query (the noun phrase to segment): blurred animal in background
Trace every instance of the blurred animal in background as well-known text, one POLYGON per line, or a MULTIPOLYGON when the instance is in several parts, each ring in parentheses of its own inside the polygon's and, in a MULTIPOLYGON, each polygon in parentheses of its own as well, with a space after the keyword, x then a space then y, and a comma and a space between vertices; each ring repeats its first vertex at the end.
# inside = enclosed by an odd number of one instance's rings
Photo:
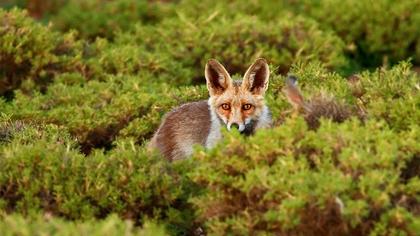
POLYGON ((167 114, 151 141, 148 147, 157 149, 169 160, 176 160, 184 158, 193 153, 193 144, 199 144, 209 148, 213 147, 222 137, 221 129, 224 125, 228 130, 237 129, 241 134, 248 135, 252 135, 257 129, 270 127, 272 122, 270 109, 265 105, 264 95, 268 85, 270 72, 269 67, 265 59, 259 58, 247 70, 242 80, 233 80, 225 68, 218 61, 213 59, 209 60, 205 68, 205 76, 210 97, 208 100, 188 103, 176 108, 167 114))
MULTIPOLYGON (((293 110, 295 114, 302 114, 310 129, 315 129, 319 127, 319 120, 323 117, 339 123, 351 117, 356 117, 363 121, 367 115, 364 109, 358 106, 353 106, 338 102, 334 97, 321 93, 312 97, 308 100, 304 98, 297 85, 298 78, 290 74, 286 79, 285 86, 283 91, 290 104, 293 106, 293 110)), ((353 85, 355 84, 355 81, 348 81, 353 85)), ((356 92, 354 87, 351 89, 356 92)))

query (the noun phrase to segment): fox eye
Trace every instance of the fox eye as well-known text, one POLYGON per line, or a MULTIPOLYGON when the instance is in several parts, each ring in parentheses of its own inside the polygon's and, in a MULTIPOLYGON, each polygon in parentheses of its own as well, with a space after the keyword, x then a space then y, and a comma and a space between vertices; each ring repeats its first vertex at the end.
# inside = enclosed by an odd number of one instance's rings
POLYGON ((250 104, 245 104, 242 106, 243 110, 250 110, 252 107, 252 105, 250 104))
POLYGON ((226 110, 230 110, 230 105, 226 103, 225 103, 221 105, 222 109, 226 110))

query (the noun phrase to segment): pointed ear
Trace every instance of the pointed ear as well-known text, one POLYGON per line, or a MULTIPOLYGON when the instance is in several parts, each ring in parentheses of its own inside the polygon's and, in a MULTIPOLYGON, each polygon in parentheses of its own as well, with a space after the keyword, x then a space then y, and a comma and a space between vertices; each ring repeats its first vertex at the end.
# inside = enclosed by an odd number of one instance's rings
POLYGON ((284 88, 283 89, 284 94, 285 92, 286 97, 291 105, 293 106, 295 110, 298 110, 305 107, 305 103, 304 98, 301 93, 298 87, 297 86, 297 79, 294 75, 289 75, 286 79, 286 84, 284 88))
POLYGON ((248 90, 254 94, 263 95, 267 89, 268 87, 269 78, 270 70, 269 72, 269 67, 265 59, 261 58, 259 58, 250 66, 244 76, 242 84, 243 88, 247 89, 248 90))
POLYGON ((232 85, 232 80, 229 74, 223 66, 218 61, 214 59, 210 59, 206 65, 205 70, 205 75, 207 83, 207 87, 210 94, 210 96, 221 94, 230 86, 232 85))

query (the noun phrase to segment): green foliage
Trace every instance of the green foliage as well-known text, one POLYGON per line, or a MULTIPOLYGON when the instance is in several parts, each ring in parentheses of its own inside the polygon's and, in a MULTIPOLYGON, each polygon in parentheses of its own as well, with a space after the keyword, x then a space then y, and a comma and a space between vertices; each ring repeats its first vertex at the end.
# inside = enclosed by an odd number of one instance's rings
POLYGON ((185 181, 160 180, 162 169, 170 168, 168 163, 148 158, 143 148, 135 145, 155 131, 162 115, 172 107, 188 101, 206 98, 205 87, 187 87, 176 90, 160 84, 148 83, 148 77, 109 76, 103 81, 93 80, 86 82, 76 75, 67 75, 60 77, 50 85, 46 94, 27 95, 18 93, 15 100, 8 104, 12 119, 32 120, 37 123, 54 123, 66 127, 75 139, 53 125, 39 130, 18 123, 7 122, 3 127, 5 140, 1 173, 5 176, 3 180, 12 190, 3 201, 4 208, 25 213, 44 210, 73 219, 84 219, 92 217, 102 217, 112 212, 129 218, 140 219, 145 215, 168 221, 170 225, 182 225, 183 232, 194 230, 195 221, 206 226, 208 232, 216 234, 227 232, 242 234, 261 232, 294 232, 319 233, 330 227, 332 232, 353 233, 365 230, 376 232, 393 229, 411 233, 417 226, 417 208, 410 207, 418 202, 418 157, 420 153, 418 118, 418 76, 410 72, 408 63, 402 63, 392 69, 360 74, 361 94, 355 98, 353 89, 345 79, 320 67, 318 63, 296 65, 291 70, 301 78, 302 92, 309 98, 322 88, 325 93, 334 94, 336 98, 350 104, 361 102, 369 116, 367 123, 363 125, 355 120, 337 124, 323 120, 318 130, 308 131, 303 121, 281 112, 290 108, 280 93, 283 85, 281 76, 273 77, 267 99, 276 119, 286 119, 285 123, 273 130, 262 132, 248 139, 227 134, 227 141, 211 151, 200 150, 192 160, 195 164, 191 170, 188 162, 181 162, 167 177, 185 181), (191 196, 195 196, 192 201, 194 208, 179 209, 179 197, 185 205, 191 196), (152 196, 161 196, 166 185, 168 197, 163 197, 164 203, 154 202, 152 196), (191 188, 190 176, 205 195, 197 195, 191 188), (401 103, 400 107, 394 105, 383 110, 384 101, 401 103), (69 170, 62 169, 63 156, 68 156, 69 170), (86 150, 88 148, 107 147, 109 152, 86 150), (396 119, 387 118, 404 111, 407 116, 396 119), (85 154, 91 152, 87 159, 79 154, 78 143, 85 154), (194 219, 194 209, 199 209, 201 217, 194 219), (149 197, 150 191, 155 187, 161 190, 149 197), (107 146, 97 142, 106 137, 112 137, 104 142, 107 146), (40 184, 24 182, 35 178, 40 184), (147 192, 137 190, 143 184, 147 192), (166 209, 171 206, 176 206, 174 211, 166 209), (144 181, 138 186, 138 177, 144 181), (133 174, 126 169, 138 170, 133 174), (121 185, 121 178, 128 182, 121 185), (62 190, 59 183, 66 183, 62 190), (185 189, 180 194, 178 187, 185 189), (21 166, 25 171, 13 167, 21 166), (341 202, 346 206, 340 210, 341 202), (396 224, 394 218, 401 222, 396 224))
POLYGON ((68 0, 4 0, 0 3, 0 7, 6 8, 7 9, 15 7, 18 7, 22 9, 26 9, 31 16, 36 18, 38 19, 43 18, 47 18, 52 14, 56 14, 57 12, 68 0))
POLYGON ((188 101, 203 99, 207 96, 204 88, 193 87, 175 90, 167 86, 149 82, 153 77, 149 76, 144 78, 120 76, 109 76, 103 81, 92 80, 81 84, 82 78, 77 75, 64 75, 57 78, 56 82, 51 85, 45 94, 34 94, 33 96, 17 93, 16 98, 7 109, 13 114, 13 119, 30 120, 39 123, 51 123, 63 125, 69 129, 70 133, 78 139, 84 153, 89 153, 92 148, 109 148, 116 135, 122 130, 122 135, 134 137, 140 144, 145 138, 149 138, 159 124, 161 116, 172 107, 188 101))
POLYGON ((346 42, 350 54, 362 65, 376 66, 388 61, 392 63, 411 57, 418 63, 420 62, 420 56, 419 51, 420 41, 419 37, 420 33, 420 2, 419 0, 401 1, 397 2, 388 0, 380 0, 373 3, 369 1, 339 0, 325 0, 321 1, 303 1, 304 3, 297 4, 299 9, 308 11, 310 16, 314 17, 319 23, 325 27, 331 28, 346 42))
POLYGON ((281 18, 277 18, 269 22, 265 22, 253 16, 239 15, 232 17, 226 17, 214 15, 193 19, 185 18, 181 14, 177 20, 170 19, 161 23, 159 28, 153 27, 137 27, 133 33, 123 34, 115 40, 119 44, 125 44, 146 45, 148 51, 153 51, 161 55, 170 55, 173 60, 182 62, 182 66, 195 73, 184 76, 180 72, 177 76, 189 77, 193 79, 193 83, 203 83, 203 67, 209 58, 215 58, 223 62, 231 74, 244 73, 252 60, 261 57, 269 58, 270 63, 274 65, 276 73, 285 73, 293 62, 321 61, 329 68, 339 68, 345 64, 345 60, 342 54, 344 45, 340 39, 330 32, 321 31, 316 22, 310 20, 303 17, 298 17, 288 14, 292 21, 281 18))
POLYGON ((65 129, 52 125, 35 127, 28 125, 23 130, 12 133, 13 139, 0 147, 0 186, 1 200, 0 209, 28 214, 44 211, 54 215, 64 216, 69 219, 89 219, 93 217, 104 217, 109 213, 117 213, 122 216, 141 222, 146 217, 160 220, 165 219, 167 225, 176 225, 177 231, 184 231, 191 226, 191 219, 194 215, 186 200, 190 194, 192 186, 188 182, 187 178, 173 173, 181 172, 187 165, 172 166, 167 162, 134 145, 133 141, 120 142, 112 151, 106 154, 99 150, 86 157, 79 152, 78 146, 65 129))
POLYGON ((4 0, 4 2, 3 0, 1 4, 0 2, 0 7, 8 9, 10 8, 17 7, 24 7, 26 3, 26 0, 4 0))
POLYGON ((143 0, 138 1, 124 0, 109 1, 105 0, 92 0, 88 1, 82 0, 69 0, 52 19, 58 29, 65 31, 72 29, 77 29, 81 36, 86 38, 103 37, 111 38, 120 32, 129 29, 133 24, 133 22, 141 22, 147 24, 158 22, 165 12, 165 5, 158 3, 149 3, 149 1, 143 0))
POLYGON ((141 46, 132 42, 122 43, 111 43, 108 41, 103 39, 99 39, 89 46, 92 56, 87 60, 88 68, 88 76, 97 79, 103 79, 103 77, 109 74, 114 75, 134 75, 140 77, 147 77, 150 82, 163 82, 175 85, 189 84, 192 76, 191 71, 176 60, 170 55, 159 53, 151 52, 144 46, 146 45, 141 46))
POLYGON ((418 208, 412 208, 407 202, 419 202, 418 176, 406 182, 401 179, 403 169, 420 151, 419 127, 415 126, 410 132, 396 133, 381 121, 370 120, 363 127, 355 119, 341 124, 324 121, 317 131, 308 131, 302 119, 288 120, 284 125, 248 138, 241 137, 237 134, 231 135, 226 134, 226 141, 213 150, 196 152, 194 159, 199 164, 189 175, 198 184, 207 189, 206 194, 192 199, 210 234, 218 235, 223 234, 245 235, 266 232, 285 234, 300 234, 315 235, 327 233, 329 235, 355 234, 371 227, 372 232, 405 232, 410 235, 414 235, 419 223, 418 208), (410 188, 410 193, 406 192, 410 188))
POLYGON ((74 39, 74 33, 68 33, 64 35, 51 31, 49 27, 43 26, 28 17, 26 12, 15 9, 8 11, 0 9, 0 18, 2 19, 0 27, 0 97, 19 87, 23 80, 29 80, 39 86, 44 86, 47 82, 51 81, 56 74, 69 71, 76 71, 81 66, 80 59, 82 56, 81 48, 82 44, 74 39))
POLYGON ((66 221, 59 218, 51 218, 51 216, 43 216, 39 215, 29 218, 25 218, 20 215, 14 214, 16 215, 10 215, 0 216, 0 230, 4 236, 15 235, 20 235, 24 236, 35 235, 96 235, 128 235, 126 236, 135 235, 143 236, 152 235, 161 236, 166 235, 164 228, 152 222, 146 222, 143 229, 139 229, 134 227, 132 222, 128 221, 123 221, 116 216, 112 215, 103 220, 98 221, 94 220, 90 220, 82 222, 78 222, 66 221))
POLYGON ((412 124, 417 124, 420 119, 420 97, 419 76, 410 71, 410 65, 406 63, 402 63, 398 66, 393 68, 392 70, 386 71, 379 69, 372 74, 362 73, 361 81, 366 92, 361 98, 366 105, 370 116, 381 118, 388 122, 393 129, 412 129, 412 124), (365 79, 366 75, 370 78, 365 79))
POLYGON ((385 0, 376 2, 348 0, 302 1, 194 1, 62 0, 58 1, 18 0, 0 4, 10 10, 0 9, 0 232, 6 235, 72 235, 76 234, 179 235, 192 234, 227 235, 268 234, 291 235, 415 235, 420 231, 420 78, 418 73, 419 53, 419 0, 398 2, 385 0), (224 133, 224 141, 210 151, 198 146, 190 160, 169 163, 145 147, 156 130, 165 113, 185 102, 208 99, 203 68, 209 58, 217 58, 238 79, 257 56, 268 59, 272 73, 266 99, 273 115, 274 127, 246 138, 236 133, 224 133), (349 119, 339 123, 333 122, 327 114, 316 114, 317 129, 293 110, 283 93, 285 76, 288 72, 297 76, 301 92, 308 102, 326 99, 349 109, 349 119), (355 74, 346 79, 344 72, 355 74), (14 5, 28 10, 13 9, 14 5), (371 69, 381 63, 384 67, 371 69))

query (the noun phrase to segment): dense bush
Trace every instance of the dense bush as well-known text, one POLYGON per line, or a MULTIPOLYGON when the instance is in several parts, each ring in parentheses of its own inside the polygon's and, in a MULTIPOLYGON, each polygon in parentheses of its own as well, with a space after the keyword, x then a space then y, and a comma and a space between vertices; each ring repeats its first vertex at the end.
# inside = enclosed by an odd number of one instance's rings
POLYGON ((82 43, 76 40, 73 33, 69 33, 64 35, 51 31, 49 27, 43 26, 28 17, 26 12, 15 9, 10 11, 0 10, 0 18, 2 19, 0 23, 0 96, 4 95, 16 88, 25 80, 29 80, 38 85, 45 87, 46 83, 50 82, 56 74, 71 71, 78 71, 82 66, 80 60, 82 56, 82 43))
POLYGON ((350 59, 356 64, 373 67, 389 63, 393 64, 408 57, 412 57, 416 63, 420 64, 420 44, 420 31, 418 26, 420 22, 420 0, 401 1, 379 0, 373 4, 369 1, 345 0, 320 0, 316 1, 310 0, 304 0, 296 1, 292 0, 272 1, 268 0, 248 1, 231 1, 227 3, 223 1, 208 1, 204 0, 194 4, 193 1, 185 0, 181 2, 183 7, 179 11, 190 17, 196 17, 203 14, 217 18, 221 16, 231 16, 235 11, 257 16, 264 22, 269 22, 278 17, 291 19, 290 12, 315 19, 323 30, 327 29, 335 32, 346 44, 346 52, 350 59))
POLYGON ((168 13, 164 4, 158 2, 154 3, 144 0, 137 1, 125 0, 108 1, 108 0, 93 0, 88 1, 80 0, 69 0, 52 19, 56 27, 61 30, 66 31, 70 29, 77 29, 80 33, 82 37, 93 38, 98 36, 103 37, 112 38, 120 32, 129 29, 133 24, 141 22, 146 24, 149 23, 154 23, 158 21, 162 18, 164 13, 168 13))
POLYGON ((154 78, 150 76, 143 78, 120 76, 109 76, 103 81, 92 80, 82 84, 83 78, 79 75, 66 74, 58 77, 54 84, 50 85, 46 93, 29 96, 18 92, 16 99, 4 109, 13 115, 13 119, 28 120, 38 123, 51 123, 64 125, 79 142, 84 153, 89 153, 92 148, 109 148, 116 135, 123 129, 122 135, 134 137, 140 144, 145 138, 149 138, 160 122, 160 117, 172 107, 187 101, 207 98, 204 87, 195 87, 180 89, 172 89, 168 86, 161 85, 151 82, 154 78), (129 125, 131 121, 135 123, 129 125))
POLYGON ((388 0, 381 0, 374 3, 368 1, 340 0, 325 0, 323 1, 304 1, 296 4, 301 12, 305 11, 311 16, 315 18, 324 27, 332 28, 346 43, 350 54, 355 57, 356 61, 362 65, 375 66, 385 63, 394 63, 406 58, 412 57, 416 63, 420 63, 420 56, 419 52, 420 42, 420 29, 418 26, 420 23, 420 0, 401 1, 397 2, 388 0))
POLYGON ((1 2, 0 5, 1 8, 9 9, 15 7, 26 7, 24 6, 28 3, 26 3, 26 0, 5 0, 1 2))
POLYGON ((310 20, 303 17, 296 17, 291 14, 287 16, 294 19, 290 21, 280 17, 268 22, 262 21, 255 17, 243 15, 237 15, 233 17, 216 17, 209 19, 204 17, 193 19, 168 20, 161 23, 159 28, 153 27, 137 27, 133 33, 123 34, 116 39, 117 43, 122 44, 146 45, 147 50, 154 51, 160 55, 171 55, 172 60, 182 62, 182 66, 195 73, 191 75, 187 74, 184 79, 193 79, 193 83, 203 83, 203 67, 209 58, 215 58, 223 62, 230 73, 244 73, 253 59, 260 57, 267 57, 277 73, 286 73, 293 62, 321 61, 329 68, 338 68, 346 64, 342 53, 344 45, 340 39, 330 32, 321 31, 316 22, 310 20))
POLYGON ((49 216, 44 216, 38 215, 35 217, 25 218, 20 215, 16 214, 12 215, 0 216, 0 230, 4 236, 15 235, 27 236, 34 235, 103 235, 138 235, 142 236, 153 235, 160 236, 166 235, 165 231, 162 227, 150 222, 146 222, 143 229, 138 229, 133 226, 132 222, 128 221, 123 221, 115 216, 111 216, 104 220, 98 221, 90 220, 83 222, 70 222, 57 218, 52 218, 49 216))
MULTIPOLYGON (((222 232, 251 233, 262 231, 300 232, 313 233, 329 232, 354 233, 380 232, 393 229, 414 233, 418 227, 418 186, 419 128, 416 124, 418 113, 416 106, 420 100, 415 84, 419 81, 405 62, 391 70, 360 74, 364 92, 362 96, 354 98, 352 89, 347 82, 336 74, 321 69, 317 63, 297 66, 292 69, 299 78, 303 93, 309 96, 322 87, 326 93, 335 93, 337 99, 352 103, 359 99, 363 100, 370 118, 365 125, 355 120, 339 124, 323 121, 318 130, 308 131, 302 119, 295 120, 280 112, 290 108, 280 91, 283 85, 281 77, 274 77, 269 93, 268 101, 277 119, 286 119, 285 123, 279 127, 247 139, 226 134, 229 139, 217 148, 209 152, 199 151, 192 160, 195 164, 191 167, 189 162, 179 162, 179 166, 171 167, 157 159, 149 159, 143 149, 135 144, 135 138, 139 133, 152 132, 164 111, 179 103, 205 95, 205 88, 175 90, 169 95, 169 87, 160 87, 161 91, 151 100, 144 117, 135 118, 122 129, 109 152, 94 151, 86 158, 79 154, 77 143, 63 130, 53 125, 27 128, 20 122, 14 123, 6 122, 2 128, 3 138, 0 186, 8 186, 2 192, 3 209, 27 213, 34 211, 44 211, 74 219, 105 216, 112 211, 128 218, 141 219, 144 215, 157 217, 169 225, 176 225, 185 231, 196 229, 191 225, 204 224, 209 233, 218 234, 222 232), (411 117, 394 120, 386 117, 402 108, 397 106, 384 110, 375 106, 382 103, 382 99, 391 103, 397 100, 411 117), (186 176, 190 176, 206 194, 194 197, 192 201, 202 216, 195 220, 193 207, 184 208, 191 194, 192 185, 186 176), (158 99, 162 94, 179 100, 158 99), (162 175, 162 170, 171 169, 172 174, 162 175), (138 186, 146 186, 147 192, 139 191, 138 186), (262 189, 254 190, 254 186, 266 186, 262 189), (151 199, 158 195, 160 200, 156 202, 151 199), (248 226, 246 222, 255 222, 255 226, 248 226), (167 197, 160 192, 166 188, 167 197), (151 190, 157 187, 155 196, 151 190), (346 208, 339 210, 341 203, 346 208), (246 215, 254 217, 245 220, 246 215), (314 215, 304 215, 307 211, 314 215), (172 206, 174 210, 166 210, 172 206)), ((130 98, 135 100, 135 93, 146 97, 147 88, 134 85, 142 82, 132 78, 132 82, 113 77, 108 81, 92 81, 84 83, 87 94, 80 96, 84 100, 67 101, 62 98, 71 97, 70 87, 81 93, 78 80, 58 79, 51 87, 57 94, 38 95, 30 99, 23 95, 18 95, 13 106, 12 111, 21 111, 14 116, 35 121, 29 117, 40 117, 37 122, 60 122, 71 130, 80 127, 82 123, 111 120, 107 112, 130 109, 130 98), (88 99, 95 90, 106 94, 114 89, 121 92, 115 105, 104 105, 101 118, 76 108, 83 104, 94 107, 97 101, 88 99), (33 113, 40 108, 33 107, 26 111, 28 104, 40 104, 53 98, 58 102, 69 102, 70 106, 51 103, 52 111, 33 113), (118 87, 109 87, 113 84, 126 84, 127 91, 118 87), (54 121, 47 119, 49 115, 56 116, 54 121)), ((91 138, 105 137, 104 133, 96 133, 91 138)))
POLYGON ((250 234, 311 235, 416 235, 420 230, 420 76, 412 70, 418 70, 419 38, 417 0, 396 2, 384 0, 373 3, 366 1, 290 1, 181 1, 75 0, 45 1, 40 5, 38 0, 12 1, 0 4, 10 10, 0 9, 0 232, 7 235, 53 234, 201 235, 250 234), (270 63, 271 74, 266 99, 273 115, 274 127, 247 138, 224 131, 224 141, 211 151, 198 147, 190 159, 170 164, 145 146, 166 112, 183 103, 208 98, 204 77, 204 64, 212 57, 219 59, 238 80, 255 57, 266 57, 270 63), (328 114, 320 112, 305 120, 288 102, 284 93, 286 72, 298 77, 298 87, 308 103, 323 99, 355 111, 334 122, 328 114), (358 70, 388 62, 393 65, 367 70, 358 70), (28 11, 13 9, 14 4, 28 11))
POLYGON ((317 131, 309 131, 301 119, 289 120, 282 126, 266 132, 261 132, 247 140, 237 135, 231 136, 217 148, 209 152, 196 152, 195 161, 199 163, 191 175, 194 181, 209 189, 207 193, 193 200, 211 234, 231 233, 237 235, 276 232, 282 234, 328 235, 359 234, 364 235, 375 232, 380 235, 395 232, 404 232, 413 235, 418 232, 420 221, 416 216, 420 213, 418 207, 420 184, 418 177, 407 179, 401 178, 405 168, 420 153, 418 125, 411 132, 395 133, 385 123, 372 120, 362 126, 356 120, 348 121, 341 125, 325 121, 317 131))
POLYGON ((402 62, 389 70, 379 69, 373 72, 364 72, 357 76, 358 81, 347 81, 335 73, 320 69, 320 65, 315 64, 309 65, 300 65, 291 69, 301 79, 303 92, 309 99, 308 91, 323 91, 330 95, 334 94, 337 98, 342 100, 349 105, 355 105, 364 110, 367 114, 367 118, 379 118, 384 120, 395 130, 403 129, 408 130, 420 119, 420 114, 418 108, 420 104, 419 87, 419 75, 413 72, 412 73, 410 64, 406 62, 402 62))
POLYGON ((42 19, 40 20, 47 19, 50 15, 58 13, 56 12, 69 0, 4 0, 0 3, 0 7, 3 7, 7 9, 10 8, 16 7, 23 8, 27 10, 29 15, 37 19, 42 19))
MULTIPOLYGON (((417 84, 420 78, 410 71, 405 62, 389 71, 381 70, 360 75, 359 93, 355 93, 355 88, 336 74, 321 70, 317 64, 296 66, 291 70, 299 77, 303 93, 307 95, 311 91, 323 89, 325 93, 335 94, 337 99, 349 104, 360 102, 368 114, 368 118, 365 124, 353 119, 338 125, 327 120, 321 120, 321 127, 316 130, 308 130, 304 121, 287 115, 281 126, 266 132, 261 132, 250 138, 244 138, 237 135, 227 135, 228 139, 212 151, 199 150, 193 159, 199 165, 189 174, 195 182, 209 191, 205 194, 192 199, 208 232, 216 235, 228 232, 234 234, 255 234, 266 232, 285 234, 328 235, 347 234, 356 235, 416 234, 420 228, 419 212, 419 178, 420 130, 418 124, 420 99, 417 84)), ((283 97, 269 97, 269 102, 274 111, 288 109, 283 97)), ((271 93, 278 91, 277 84, 271 84, 271 93)))
POLYGON ((87 61, 88 73, 88 77, 99 79, 103 79, 104 76, 109 74, 114 75, 134 75, 140 77, 145 77, 150 78, 150 82, 164 82, 173 85, 184 85, 190 83, 192 75, 191 68, 186 67, 170 55, 170 54, 150 52, 148 48, 141 44, 137 44, 132 42, 116 43, 111 43, 108 41, 103 39, 99 39, 89 46, 91 56, 87 61))
MULTIPOLYGON (((110 213, 117 213, 126 218, 133 219, 140 223, 146 217, 158 219, 165 219, 169 226, 176 227, 175 231, 184 231, 190 227, 194 214, 186 200, 190 194, 192 186, 188 183, 186 178, 172 173, 181 172, 186 166, 169 166, 168 162, 155 156, 151 156, 142 149, 134 145, 132 141, 120 142, 117 147, 105 155, 102 151, 98 151, 87 157, 80 154, 77 145, 65 129, 52 125, 34 127, 28 124, 19 130, 12 133, 10 138, 0 148, 0 209, 8 211, 30 214, 43 211, 70 219, 88 219, 92 217, 104 217, 110 213)), ((10 122, 3 122, 1 126, 14 127, 10 122)))

